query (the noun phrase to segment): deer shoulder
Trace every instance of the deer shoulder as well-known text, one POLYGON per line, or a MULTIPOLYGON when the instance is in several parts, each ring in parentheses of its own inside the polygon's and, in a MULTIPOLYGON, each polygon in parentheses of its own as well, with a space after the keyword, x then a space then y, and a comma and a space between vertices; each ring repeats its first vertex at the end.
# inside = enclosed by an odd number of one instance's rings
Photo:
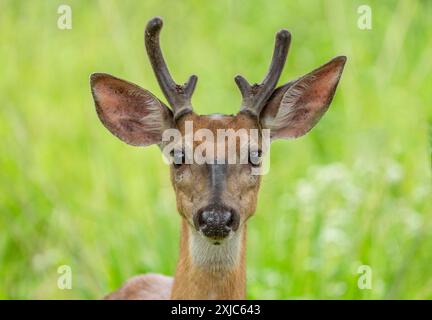
POLYGON ((106 300, 167 300, 170 298, 173 280, 172 277, 156 274, 144 274, 146 275, 141 275, 130 278, 122 287, 104 298, 106 300))

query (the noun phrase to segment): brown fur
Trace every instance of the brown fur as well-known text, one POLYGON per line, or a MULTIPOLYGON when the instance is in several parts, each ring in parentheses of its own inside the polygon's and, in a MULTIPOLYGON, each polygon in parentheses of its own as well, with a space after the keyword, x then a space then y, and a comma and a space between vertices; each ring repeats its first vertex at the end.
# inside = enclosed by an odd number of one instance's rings
POLYGON ((104 300, 168 300, 171 295, 173 279, 171 277, 155 274, 147 274, 145 275, 140 275, 129 279, 121 288, 105 297, 104 300))

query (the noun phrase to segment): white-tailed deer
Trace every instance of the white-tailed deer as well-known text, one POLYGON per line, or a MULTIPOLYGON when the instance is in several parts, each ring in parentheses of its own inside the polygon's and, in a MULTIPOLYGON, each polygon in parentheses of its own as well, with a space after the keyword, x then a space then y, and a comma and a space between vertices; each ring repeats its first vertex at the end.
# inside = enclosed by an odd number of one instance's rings
MULTIPOLYGON (((286 60, 291 37, 289 31, 281 30, 276 36, 273 57, 267 74, 261 83, 251 85, 240 75, 234 79, 243 97, 240 111, 235 115, 197 115, 192 108, 191 99, 197 80, 197 76, 191 76, 183 86, 174 82, 169 72, 160 48, 159 39, 162 23, 161 18, 154 18, 148 24, 145 31, 145 45, 154 73, 171 109, 148 91, 138 86, 107 74, 97 73, 91 75, 91 88, 98 116, 108 130, 123 141, 134 146, 158 145, 162 150, 168 143, 162 138, 167 129, 177 129, 184 140, 187 122, 193 123, 193 131, 197 133, 201 129, 207 129, 216 136, 220 129, 269 131, 271 140, 295 138, 306 134, 318 121, 328 108, 342 73, 346 57, 340 56, 302 77, 276 88, 286 60)), ((226 152, 217 150, 206 163, 187 162, 185 146, 172 152, 175 161, 170 165, 171 179, 176 195, 177 208, 182 218, 180 246, 180 254, 174 279, 159 275, 144 275, 133 278, 117 291, 107 296, 108 299, 244 299, 246 290, 245 254, 246 250, 246 223, 255 211, 261 176, 251 173, 253 169, 260 166, 261 140, 255 143, 255 152, 250 152, 247 163, 228 163, 219 160, 226 152)), ((205 142, 193 140, 193 149, 205 142)))

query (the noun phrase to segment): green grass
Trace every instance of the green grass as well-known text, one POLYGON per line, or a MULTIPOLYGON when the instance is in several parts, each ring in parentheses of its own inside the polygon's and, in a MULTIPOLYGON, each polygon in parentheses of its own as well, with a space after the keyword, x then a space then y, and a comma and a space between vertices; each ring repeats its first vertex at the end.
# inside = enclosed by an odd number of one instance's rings
POLYGON ((257 212, 249 221, 248 260, 248 298, 309 299, 432 298, 432 254, 431 161, 430 126, 432 122, 432 3, 428 1, 368 1, 372 8, 373 30, 366 31, 357 29, 357 8, 363 1, 197 1, 1 1, 0 9, 0 298, 100 298, 132 275, 148 272, 173 274, 177 258, 180 217, 175 208, 174 194, 169 183, 168 169, 162 161, 157 147, 133 148, 112 137, 97 119, 89 89, 89 74, 100 70, 134 82, 162 97, 144 51, 143 30, 148 19, 156 15, 164 17, 163 47, 173 75, 181 83, 193 72, 200 76, 193 102, 198 113, 235 113, 241 99, 232 77, 239 72, 256 81, 261 80, 269 62, 275 32, 283 27, 291 31, 293 38, 287 64, 281 80, 285 82, 308 72, 337 55, 348 55, 348 61, 334 101, 328 113, 311 133, 295 141, 276 142, 272 148, 270 173, 264 177, 257 212), (64 3, 72 5, 74 29, 63 31, 57 28, 57 7, 64 3), (73 290, 58 290, 57 285, 57 268, 64 264, 71 266, 73 274, 73 290), (359 265, 369 265, 373 271, 372 290, 360 290, 357 285, 359 265))

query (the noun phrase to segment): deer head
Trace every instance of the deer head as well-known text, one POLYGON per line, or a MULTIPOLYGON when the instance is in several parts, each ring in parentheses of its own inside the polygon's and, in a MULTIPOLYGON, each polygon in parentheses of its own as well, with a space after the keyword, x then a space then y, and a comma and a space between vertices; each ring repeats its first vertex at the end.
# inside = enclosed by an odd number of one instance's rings
POLYGON ((251 85, 243 76, 236 76, 235 81, 242 95, 242 102, 239 112, 234 115, 198 115, 193 111, 191 99, 198 79, 194 74, 184 85, 176 84, 171 77, 160 48, 159 39, 162 23, 161 18, 154 18, 148 24, 145 31, 145 43, 148 55, 156 77, 170 108, 149 91, 136 85, 107 74, 97 73, 91 75, 91 86, 98 116, 108 130, 123 141, 133 146, 145 146, 155 144, 164 149, 169 143, 162 138, 167 130, 174 129, 179 132, 180 138, 169 153, 173 160, 170 166, 172 184, 176 194, 177 207, 190 234, 213 245, 218 245, 240 233, 249 217, 255 212, 261 176, 252 172, 261 165, 263 131, 268 130, 271 140, 296 138, 305 134, 312 129, 329 107, 346 61, 345 56, 337 57, 310 73, 276 88, 284 66, 292 35, 285 29, 277 33, 272 60, 267 74, 261 83, 251 85), (257 139, 248 139, 246 148, 238 143, 240 138, 236 137, 236 159, 241 158, 240 150, 247 150, 246 162, 227 163, 219 160, 226 156, 226 149, 215 148, 221 142, 204 139, 191 140, 188 146, 186 137, 188 124, 193 124, 192 133, 200 135, 203 129, 217 137, 219 130, 231 130, 237 132, 242 129, 258 131, 257 139), (219 150, 208 153, 205 164, 188 161, 185 148, 197 148, 203 144, 219 150))

